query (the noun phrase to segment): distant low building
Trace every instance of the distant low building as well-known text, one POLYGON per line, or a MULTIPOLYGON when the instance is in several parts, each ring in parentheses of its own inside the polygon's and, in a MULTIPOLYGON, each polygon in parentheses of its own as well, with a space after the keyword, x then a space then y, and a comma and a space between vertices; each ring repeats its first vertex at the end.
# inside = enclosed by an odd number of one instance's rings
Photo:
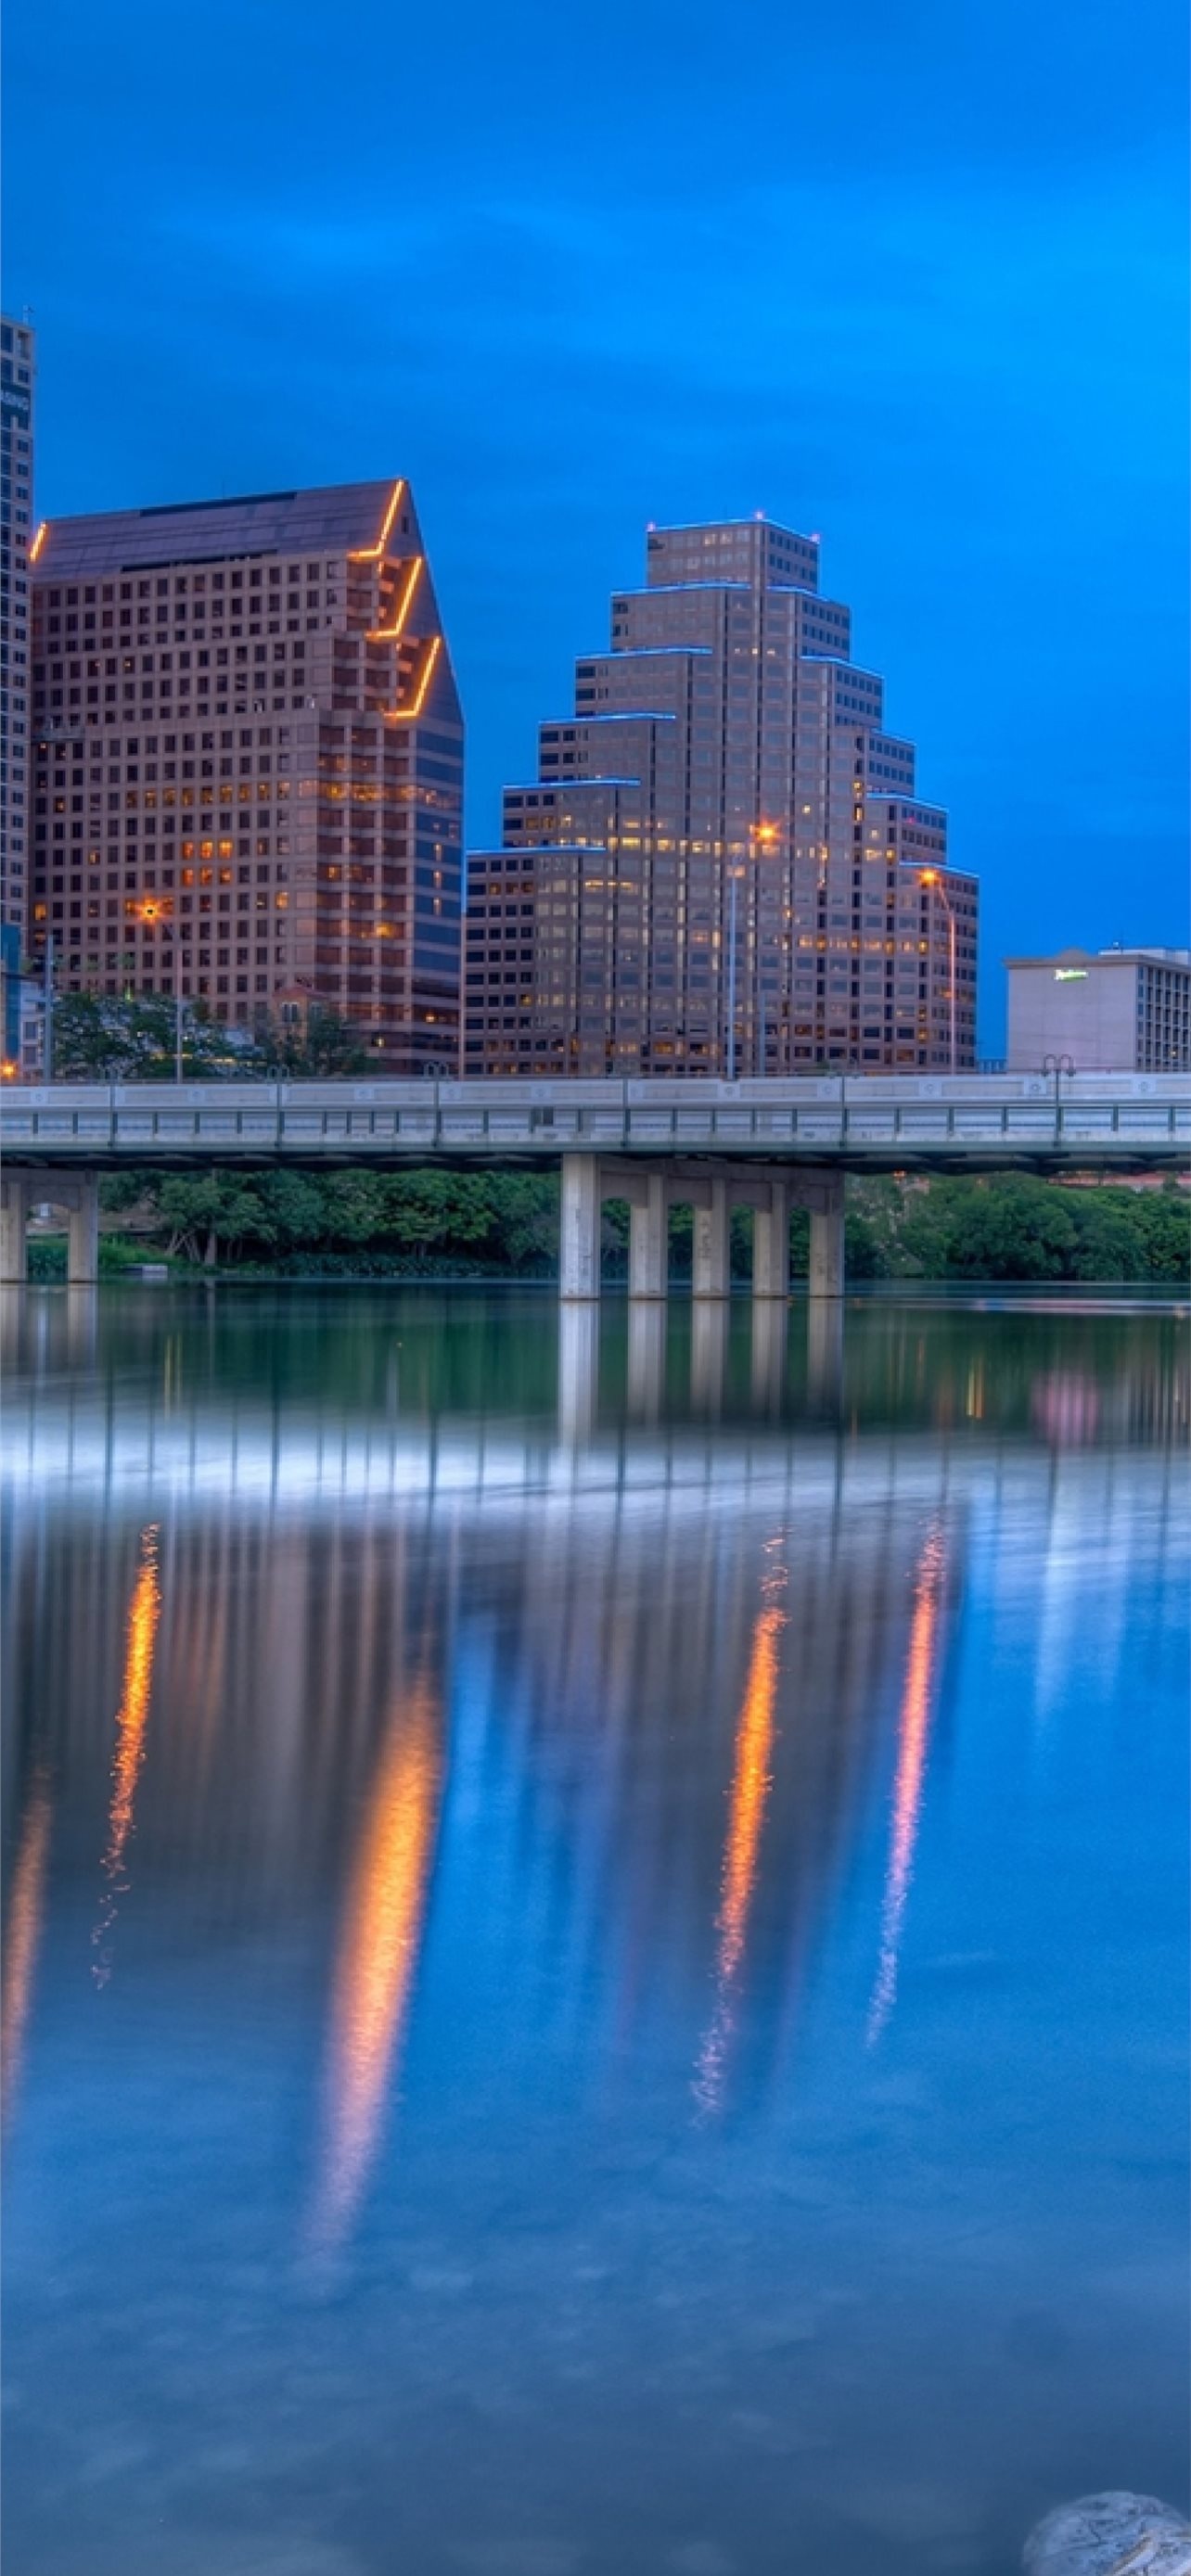
POLYGON ((1091 952, 1073 947, 1048 958, 1012 958, 1005 961, 1008 978, 1007 1071, 1038 1070, 1048 1058, 1069 1057, 1074 1071, 1191 1071, 1191 950, 1142 947, 1091 952))

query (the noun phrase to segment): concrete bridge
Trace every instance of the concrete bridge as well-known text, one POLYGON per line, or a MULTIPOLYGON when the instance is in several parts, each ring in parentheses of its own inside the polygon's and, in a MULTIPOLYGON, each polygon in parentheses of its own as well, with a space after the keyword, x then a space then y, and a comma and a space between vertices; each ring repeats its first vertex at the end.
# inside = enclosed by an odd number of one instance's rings
POLYGON ((788 1294, 789 1213, 797 1205, 810 1210, 810 1296, 839 1297, 843 1288, 843 1198, 846 1173, 1028 1171, 1041 1173, 1175 1171, 1191 1163, 1191 1075, 830 1076, 742 1081, 384 1081, 152 1083, 8 1087, 0 1097, 0 1281, 23 1280, 28 1207, 49 1202, 68 1214, 68 1280, 81 1285, 98 1275, 98 1176, 119 1169, 414 1167, 418 1165, 562 1168, 560 1295, 584 1303, 600 1294, 600 1208, 611 1197, 630 1204, 629 1294, 654 1301, 666 1295, 667 1210, 677 1203, 693 1208, 693 1295, 703 1300, 727 1295, 730 1211, 741 1204, 754 1210, 754 1295, 781 1300, 788 1294))

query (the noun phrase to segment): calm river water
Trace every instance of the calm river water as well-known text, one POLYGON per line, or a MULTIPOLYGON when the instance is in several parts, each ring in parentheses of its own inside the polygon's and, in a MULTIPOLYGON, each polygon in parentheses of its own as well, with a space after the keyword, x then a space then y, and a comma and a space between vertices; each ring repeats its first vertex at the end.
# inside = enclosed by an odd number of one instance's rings
POLYGON ((841 1345, 801 1309, 560 1316, 548 1294, 154 1289, 7 1292, 5 1826, 7 2576, 804 2576, 1010 2576, 1031 2519, 1059 2497, 1118 2483, 1187 2499, 1187 1317, 1138 1302, 851 1300, 841 1345))

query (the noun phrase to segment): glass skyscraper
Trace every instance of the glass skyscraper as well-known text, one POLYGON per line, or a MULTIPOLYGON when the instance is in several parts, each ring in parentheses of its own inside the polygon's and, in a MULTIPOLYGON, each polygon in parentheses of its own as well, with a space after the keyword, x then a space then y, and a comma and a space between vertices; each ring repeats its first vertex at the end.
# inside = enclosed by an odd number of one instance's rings
POLYGON ((757 519, 648 531, 645 586, 614 595, 610 649, 577 662, 574 715, 541 726, 538 780, 505 790, 502 848, 469 858, 464 1061, 468 1072, 758 1075, 837 1067, 961 1069, 974 1061, 977 890, 974 878, 948 868, 945 814, 917 796, 913 744, 885 730, 882 679, 852 663, 850 611, 819 593, 819 541, 757 519))

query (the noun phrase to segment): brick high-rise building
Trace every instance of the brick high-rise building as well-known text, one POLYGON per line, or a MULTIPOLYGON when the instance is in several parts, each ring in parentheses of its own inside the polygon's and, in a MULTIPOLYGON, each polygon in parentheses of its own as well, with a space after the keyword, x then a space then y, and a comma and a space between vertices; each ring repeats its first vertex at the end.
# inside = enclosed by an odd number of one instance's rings
POLYGON ((970 1066, 975 1056, 976 880, 947 868, 945 814, 917 797, 913 745, 884 731, 882 680, 851 663, 849 610, 818 594, 818 542, 761 520, 649 531, 646 588, 619 592, 612 601, 611 649, 576 664, 575 715, 541 726, 538 781, 505 791, 503 848, 469 858, 464 1059, 469 1072, 765 1074, 852 1063, 861 1068, 970 1066))
POLYGON ((35 542, 33 945, 53 932, 61 989, 200 997, 220 1020, 239 1023, 320 1002, 361 1025, 395 1072, 458 1060, 463 729, 452 669, 409 486, 398 480, 49 521, 35 542))
POLYGON ((6 317, 0 320, 0 971, 3 981, 2 1044, 5 1061, 15 1057, 19 1046, 19 970, 26 929, 30 720, 29 699, 29 555, 32 529, 34 336, 28 324, 6 317))

